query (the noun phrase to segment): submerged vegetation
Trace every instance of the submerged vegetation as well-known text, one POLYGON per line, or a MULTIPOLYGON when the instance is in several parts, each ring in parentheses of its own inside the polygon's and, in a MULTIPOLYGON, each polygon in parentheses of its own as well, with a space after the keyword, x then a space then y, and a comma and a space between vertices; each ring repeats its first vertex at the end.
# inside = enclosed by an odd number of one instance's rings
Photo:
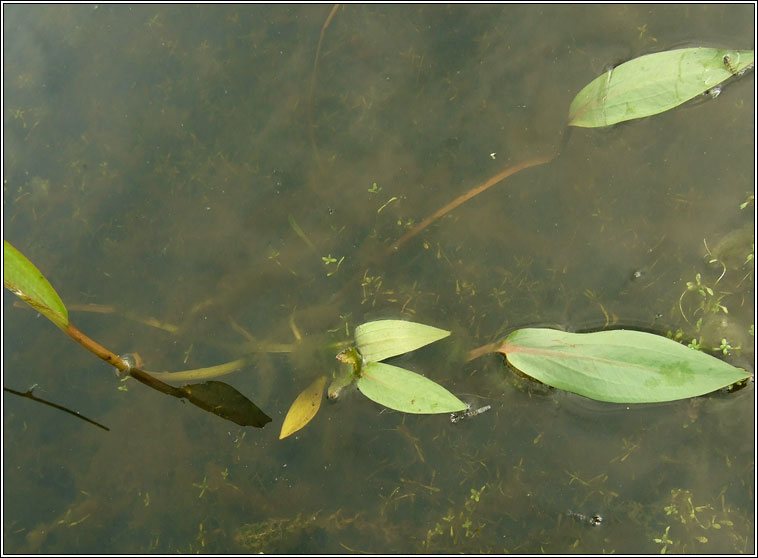
MULTIPOLYGON (((209 373, 209 364, 223 362, 224 380, 265 408, 275 423, 260 431, 245 429, 147 395, 119 378, 93 380, 83 358, 64 380, 46 378, 66 350, 43 335, 26 345, 39 359, 22 377, 7 367, 6 382, 46 382, 47 398, 85 384, 75 399, 121 432, 107 441, 73 429, 59 433, 60 444, 42 443, 34 462, 60 463, 16 483, 17 491, 55 496, 46 516, 29 512, 4 520, 10 543, 26 551, 70 550, 73 532, 80 550, 100 547, 107 531, 114 549, 150 552, 749 552, 753 549, 750 478, 748 390, 647 406, 613 406, 590 401, 510 373, 496 354, 467 362, 468 351, 529 326, 585 331, 628 325, 670 337, 749 370, 753 360, 753 201, 731 187, 714 199, 678 179, 685 156, 661 141, 671 172, 641 146, 659 132, 630 127, 604 137, 602 150, 574 129, 559 158, 544 155, 560 128, 540 136, 531 125, 550 113, 549 102, 520 107, 533 92, 507 80, 470 84, 471 74, 442 70, 449 54, 412 43, 381 64, 373 52, 381 11, 359 18, 359 9, 314 7, 307 26, 286 8, 272 8, 272 28, 245 17, 240 7, 229 6, 221 23, 192 45, 181 31, 182 10, 157 9, 141 22, 147 42, 124 51, 138 60, 145 49, 158 53, 145 68, 145 81, 128 84, 141 100, 131 99, 124 121, 98 97, 85 109, 81 141, 59 138, 58 161, 8 178, 10 231, 35 230, 18 245, 49 274, 66 299, 85 303, 67 309, 112 346, 143 352, 152 368, 209 373), (393 353, 393 364, 424 373, 454 394, 460 409, 490 409, 485 414, 420 416, 386 409, 353 394, 358 378, 328 387, 336 356, 349 346, 357 327, 389 318, 441 325, 453 335, 415 354, 393 353), (304 430, 277 429, 297 395, 320 418, 304 430), (344 52, 357 53, 380 64, 369 74, 335 70, 344 52), (499 92, 456 108, 460 99, 491 86, 499 92), (66 266, 68 243, 87 253, 78 266, 66 266), (654 190, 644 190, 646 164, 662 175, 654 190), (593 168, 570 168, 565 160, 592 154, 593 168), (482 140, 458 131, 475 114, 482 140), (503 97, 520 104, 493 116, 495 100, 503 97), (408 122, 400 138, 387 138, 389 122, 408 122), (59 455, 61 445, 81 448, 80 456, 59 455), (290 81, 286 68, 300 68, 303 78, 290 81), (658 220, 650 199, 667 210, 658 220), (702 231, 690 227, 713 215, 702 231), (114 505, 133 516, 126 524, 114 505), (125 526, 112 534, 109 521, 125 526), (601 163, 608 152, 619 160, 601 163)), ((489 51, 500 53, 503 70, 539 85, 544 76, 536 61, 513 53, 486 24, 463 51, 495 68, 489 51)), ((13 136, 39 152, 60 119, 32 95, 12 113, 13 136)), ((753 110, 721 95, 703 110, 661 126, 682 136, 712 109, 725 131, 753 110), (731 102, 728 118, 717 108, 731 102)), ((25 407, 8 421, 7 444, 45 440, 25 407)), ((598 70, 595 57, 576 49, 561 60, 591 59, 581 76, 558 75, 576 91, 598 70)), ((95 57, 89 69, 119 83, 109 56, 95 57)), ((25 92, 38 77, 11 64, 15 89, 25 92)), ((66 11, 69 26, 60 43, 73 50, 85 40, 66 11)), ((638 51, 654 49, 640 21, 638 51)), ((738 164, 717 171, 739 183, 738 164)), ((724 62, 730 76, 742 70, 724 62)))

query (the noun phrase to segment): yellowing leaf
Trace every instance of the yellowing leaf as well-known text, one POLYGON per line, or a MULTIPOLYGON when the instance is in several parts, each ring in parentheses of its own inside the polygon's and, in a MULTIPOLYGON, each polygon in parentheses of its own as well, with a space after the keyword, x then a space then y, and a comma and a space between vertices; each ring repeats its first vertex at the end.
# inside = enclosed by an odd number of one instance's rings
POLYGON ((325 375, 318 378, 302 392, 298 396, 291 406, 284 420, 279 439, 287 437, 301 429, 309 423, 320 409, 324 389, 327 379, 325 375))

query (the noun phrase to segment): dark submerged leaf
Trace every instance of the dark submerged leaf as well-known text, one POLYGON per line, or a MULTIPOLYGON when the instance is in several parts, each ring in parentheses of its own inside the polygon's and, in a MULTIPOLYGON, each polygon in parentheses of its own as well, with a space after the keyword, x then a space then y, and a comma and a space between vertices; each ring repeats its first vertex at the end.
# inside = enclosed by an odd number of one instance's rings
POLYGON ((233 387, 223 382, 215 381, 208 381, 200 384, 190 384, 183 387, 187 399, 195 405, 222 418, 229 420, 241 426, 252 426, 260 428, 272 420, 253 403, 233 387))
POLYGON ((235 389, 226 383, 215 381, 210 381, 199 384, 191 384, 178 388, 165 383, 155 378, 148 373, 136 367, 129 368, 129 374, 138 381, 165 394, 182 399, 184 398, 202 409, 242 426, 262 427, 272 420, 253 403, 235 389))

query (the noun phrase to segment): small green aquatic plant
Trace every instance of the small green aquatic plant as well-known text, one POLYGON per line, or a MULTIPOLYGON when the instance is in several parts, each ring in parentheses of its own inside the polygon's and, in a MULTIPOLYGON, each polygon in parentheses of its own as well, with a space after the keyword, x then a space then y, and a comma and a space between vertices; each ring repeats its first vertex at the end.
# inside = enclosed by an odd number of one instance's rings
POLYGON ((724 491, 713 501, 697 504, 703 501, 691 490, 677 487, 670 490, 670 496, 663 509, 665 515, 661 518, 666 526, 662 534, 658 534, 662 528, 660 521, 653 529, 651 537, 652 542, 661 546, 660 553, 676 553, 680 554, 695 553, 709 553, 709 547, 714 541, 729 542, 737 552, 745 552, 746 539, 743 541, 740 535, 741 529, 736 528, 735 521, 739 518, 726 503, 724 497, 724 491))
MULTIPOLYGON (((745 305, 745 289, 753 282, 754 270, 754 233, 752 220, 739 225, 719 238, 703 239, 703 263, 689 275, 682 278, 685 287, 679 298, 676 310, 689 327, 687 332, 681 329, 668 335, 675 339, 692 339, 690 346, 713 354, 730 355, 753 343, 751 329, 732 316, 745 305)), ((739 213, 734 213, 734 222, 739 223, 744 217, 739 213)))
POLYGON ((433 529, 428 529, 423 545, 426 552, 431 552, 434 547, 440 544, 448 544, 460 545, 463 541, 477 537, 487 525, 476 512, 483 494, 488 485, 483 485, 479 489, 471 488, 469 497, 464 500, 463 505, 457 510, 450 508, 445 516, 441 517, 440 521, 436 521, 433 529), (440 543, 448 538, 444 543, 440 543))
MULTIPOLYGON (((389 408, 407 413, 426 414, 446 413, 464 410, 466 405, 440 385, 414 372, 384 363, 380 361, 412 351, 449 336, 451 332, 426 325, 402 320, 382 320, 365 323, 355 329, 356 346, 338 355, 338 360, 350 364, 352 370, 348 370, 346 375, 353 378, 349 383, 355 382, 360 392, 370 399, 389 408)), ((344 385, 344 380, 336 378, 336 385, 344 385)), ((330 387, 330 395, 336 393, 336 388, 330 387)))
MULTIPOLYGON (((406 369, 384 363, 380 361, 412 351, 449 336, 451 332, 423 324, 401 320, 380 320, 361 324, 355 328, 355 345, 340 352, 336 357, 342 366, 329 385, 328 397, 335 400, 346 386, 355 384, 360 392, 370 399, 386 407, 406 413, 427 414, 450 413, 466 409, 466 405, 446 389, 428 378, 406 369)), ((285 418, 280 436, 284 438, 301 429, 314 417, 320 406, 325 379, 323 375, 297 397, 285 418)))

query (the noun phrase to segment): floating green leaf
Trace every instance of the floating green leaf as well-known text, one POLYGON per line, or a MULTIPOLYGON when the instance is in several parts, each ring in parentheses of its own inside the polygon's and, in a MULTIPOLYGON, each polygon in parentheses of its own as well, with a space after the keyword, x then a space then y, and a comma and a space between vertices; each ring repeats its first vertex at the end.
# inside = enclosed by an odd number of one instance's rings
POLYGON ((688 48, 666 51, 642 56, 621 64, 595 79, 577 94, 569 108, 569 125, 584 127, 600 127, 660 113, 675 107, 714 87, 734 75, 753 65, 755 51, 749 50, 738 51, 709 48, 688 48))
POLYGON ((355 339, 357 347, 366 362, 376 362, 414 350, 449 336, 450 332, 427 325, 400 320, 380 320, 361 324, 355 328, 355 339))
POLYGON ((19 251, 8 242, 4 240, 4 255, 3 259, 4 285, 27 303, 49 319, 56 325, 62 329, 66 329, 68 325, 68 315, 66 307, 54 289, 42 273, 19 251))
POLYGON ((405 369, 383 363, 369 362, 363 368, 362 375, 357 381, 358 389, 368 398, 384 406, 407 413, 426 414, 444 413, 459 411, 466 409, 466 405, 442 386, 418 374, 405 369))
POLYGON ((465 404, 440 385, 414 372, 378 362, 383 359, 402 354, 416 349, 448 336, 450 332, 422 324, 398 320, 380 320, 359 325, 354 332, 357 349, 352 347, 339 353, 336 359, 343 363, 343 368, 329 386, 328 395, 330 399, 337 397, 342 388, 355 382, 362 393, 373 401, 393 409, 409 413, 430 414, 460 411, 466 408, 465 404))
POLYGON ((509 363, 518 370, 550 386, 579 394, 595 400, 623 403, 646 403, 676 400, 706 394, 749 377, 750 373, 732 366, 710 355, 687 347, 667 338, 644 332, 625 330, 615 330, 590 333, 569 333, 550 329, 528 328, 515 331, 507 337, 497 351, 505 354, 509 363))

